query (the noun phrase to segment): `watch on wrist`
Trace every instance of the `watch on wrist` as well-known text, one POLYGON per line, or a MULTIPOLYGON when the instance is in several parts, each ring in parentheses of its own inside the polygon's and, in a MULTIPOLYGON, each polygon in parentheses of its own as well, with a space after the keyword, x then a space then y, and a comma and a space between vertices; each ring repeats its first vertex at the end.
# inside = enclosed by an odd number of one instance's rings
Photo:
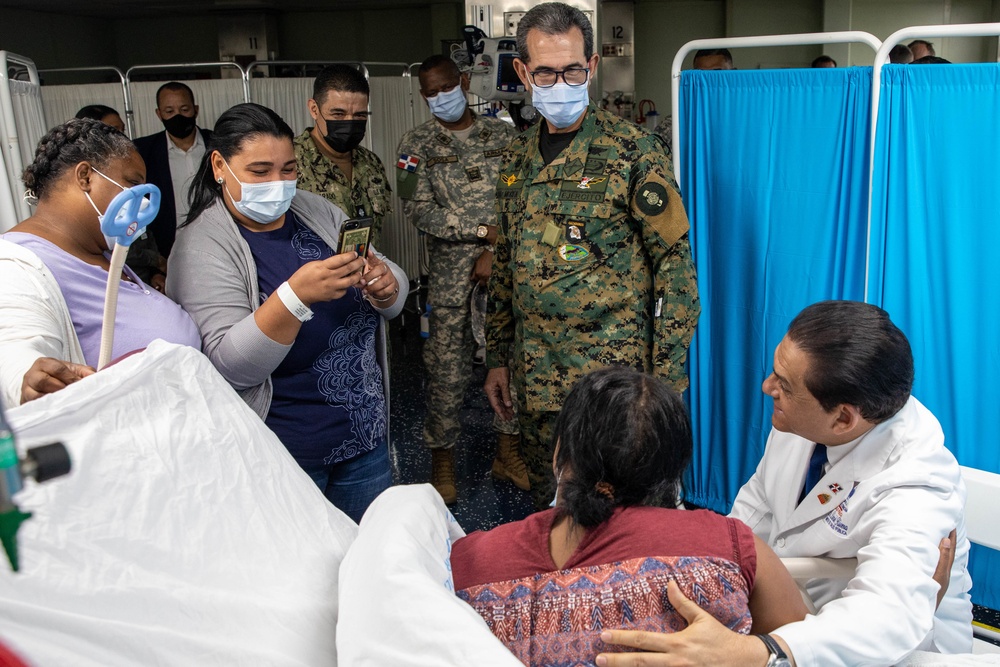
POLYGON ((477 238, 482 239, 487 239, 489 232, 488 226, 480 224, 477 228, 476 233, 477 238))
POLYGON ((788 657, 774 638, 767 634, 754 635, 763 642, 767 648, 770 655, 765 667, 792 667, 788 657))

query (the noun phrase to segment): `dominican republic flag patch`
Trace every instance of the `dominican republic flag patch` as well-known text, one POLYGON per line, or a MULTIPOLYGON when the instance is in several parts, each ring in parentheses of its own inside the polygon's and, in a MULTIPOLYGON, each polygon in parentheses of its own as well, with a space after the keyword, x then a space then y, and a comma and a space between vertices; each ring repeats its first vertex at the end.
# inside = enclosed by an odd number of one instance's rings
POLYGON ((400 169, 411 172, 415 172, 420 161, 419 157, 401 154, 397 163, 397 167, 400 169))

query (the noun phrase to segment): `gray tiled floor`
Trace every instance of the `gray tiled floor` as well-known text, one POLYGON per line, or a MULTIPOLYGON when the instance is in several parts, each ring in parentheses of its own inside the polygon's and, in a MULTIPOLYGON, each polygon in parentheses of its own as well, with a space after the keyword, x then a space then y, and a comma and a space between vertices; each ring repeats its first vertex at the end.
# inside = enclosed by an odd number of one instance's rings
MULTIPOLYGON (((460 416, 463 428, 456 450, 456 473, 459 499, 451 509, 458 523, 468 532, 489 528, 526 517, 532 510, 530 496, 509 483, 494 480, 489 473, 495 452, 496 439, 491 427, 492 411, 482 390, 485 374, 484 366, 476 366, 474 371, 460 416)), ((390 329, 391 359, 391 436, 397 463, 397 483, 421 483, 429 481, 431 456, 423 446, 422 429, 425 411, 424 370, 421 356, 424 339, 419 336, 419 319, 410 312, 392 322, 390 329)))

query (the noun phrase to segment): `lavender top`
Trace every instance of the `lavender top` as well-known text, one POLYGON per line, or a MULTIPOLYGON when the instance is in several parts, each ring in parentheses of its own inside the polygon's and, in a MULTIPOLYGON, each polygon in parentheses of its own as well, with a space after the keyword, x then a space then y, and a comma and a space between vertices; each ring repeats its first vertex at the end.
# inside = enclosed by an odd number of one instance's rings
MULTIPOLYGON (((57 281, 66 303, 87 364, 96 368, 99 359, 104 301, 108 274, 103 268, 89 264, 44 239, 28 233, 13 232, 2 235, 4 239, 32 251, 41 259, 57 281)), ((190 317, 180 306, 142 282, 129 268, 125 266, 125 272, 133 282, 121 281, 119 290, 112 359, 116 359, 130 352, 145 348, 156 338, 201 349, 201 340, 199 331, 190 317)))

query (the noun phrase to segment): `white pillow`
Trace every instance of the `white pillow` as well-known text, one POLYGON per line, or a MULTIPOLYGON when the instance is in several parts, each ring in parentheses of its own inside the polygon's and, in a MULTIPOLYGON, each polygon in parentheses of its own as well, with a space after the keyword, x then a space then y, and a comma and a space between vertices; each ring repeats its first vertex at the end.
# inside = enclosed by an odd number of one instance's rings
POLYGON ((341 666, 360 666, 385 667, 391 665, 439 667, 443 665, 475 665, 479 667, 517 667, 521 664, 492 633, 476 611, 455 596, 450 564, 451 543, 465 534, 432 486, 424 484, 390 488, 381 494, 368 509, 362 520, 358 536, 341 565, 340 576, 340 619, 337 629, 337 644, 341 666))

